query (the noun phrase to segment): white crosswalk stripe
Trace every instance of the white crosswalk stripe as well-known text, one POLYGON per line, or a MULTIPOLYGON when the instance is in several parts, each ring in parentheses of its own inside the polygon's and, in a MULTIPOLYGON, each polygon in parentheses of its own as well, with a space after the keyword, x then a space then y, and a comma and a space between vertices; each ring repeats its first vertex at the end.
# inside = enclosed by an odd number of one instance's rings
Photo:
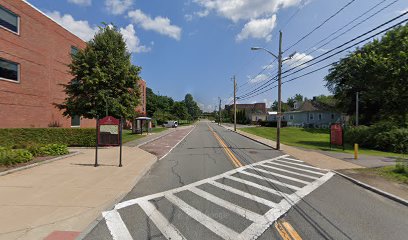
POLYGON ((310 166, 299 160, 290 158, 287 154, 279 157, 244 166, 210 178, 206 179, 175 189, 130 200, 117 204, 114 209, 103 213, 106 222, 113 239, 122 239, 129 240, 133 239, 117 210, 137 205, 144 211, 146 215, 156 226, 166 239, 187 239, 163 214, 151 201, 163 197, 171 204, 209 230, 223 239, 255 239, 263 233, 274 221, 287 212, 290 208, 307 195, 331 178, 334 174, 329 171, 310 166), (243 231, 234 230, 197 209, 185 198, 181 199, 177 194, 185 191, 198 196, 203 201, 207 201, 250 221, 243 231), (232 203, 230 199, 220 198, 217 194, 208 192, 201 187, 206 184, 227 193, 237 195, 251 202, 259 203, 270 209, 265 213, 259 214, 248 209, 236 202, 232 203), (263 195, 262 197, 226 184, 225 179, 244 186, 251 187, 259 191, 275 195, 281 200, 273 200, 263 195), (275 170, 281 173, 287 173, 291 176, 276 173, 275 170), (244 179, 237 175, 242 173, 241 177, 248 176, 244 179), (290 188, 290 193, 284 190, 290 188), (294 176, 302 177, 302 179, 295 178, 294 176), (311 181, 304 181, 305 177, 311 181), (254 182, 248 179, 257 179, 254 182), (292 182, 297 182, 295 187, 292 182))

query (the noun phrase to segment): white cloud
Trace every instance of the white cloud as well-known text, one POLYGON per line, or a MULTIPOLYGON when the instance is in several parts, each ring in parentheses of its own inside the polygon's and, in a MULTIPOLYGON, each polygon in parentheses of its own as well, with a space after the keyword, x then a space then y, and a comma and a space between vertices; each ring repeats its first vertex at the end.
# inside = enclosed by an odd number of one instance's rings
POLYGON ((85 41, 88 41, 93 38, 93 37, 98 30, 98 27, 91 27, 88 21, 80 20, 75 20, 71 15, 67 14, 62 15, 61 13, 57 11, 52 11, 54 12, 50 12, 46 13, 47 15, 66 28, 70 31, 77 35, 80 38, 85 41))
POLYGON ((193 15, 189 14, 185 14, 184 16, 185 20, 189 22, 193 20, 193 15))
POLYGON ((273 17, 262 19, 253 19, 246 23, 241 31, 236 37, 236 41, 241 41, 250 38, 265 39, 266 41, 270 41, 272 37, 272 32, 274 28, 276 25, 276 15, 271 16, 273 17))
POLYGON ((399 14, 402 14, 408 11, 408 8, 404 9, 396 12, 399 14))
POLYGON ((264 81, 270 78, 270 76, 266 74, 260 74, 254 77, 248 76, 250 84, 251 83, 256 83, 264 81))
POLYGON ((296 53, 292 58, 286 61, 286 63, 290 65, 291 67, 295 67, 308 61, 313 59, 313 56, 305 54, 306 53, 296 53))
POLYGON ((92 4, 92 0, 68 0, 68 2, 82 6, 90 6, 92 4))
POLYGON ((120 28, 119 32, 123 35, 124 39, 126 42, 128 50, 129 51, 133 53, 147 52, 151 50, 151 48, 143 45, 140 45, 140 41, 136 34, 133 24, 129 24, 126 28, 120 28))
POLYGON ((107 10, 113 14, 118 15, 123 13, 131 7, 133 3, 133 0, 105 0, 105 6, 107 10))
POLYGON ((195 12, 195 16, 196 15, 199 17, 205 17, 209 15, 210 12, 207 8, 206 10, 195 12))
POLYGON ((175 25, 172 25, 169 18, 165 17, 158 16, 154 18, 154 19, 147 15, 142 12, 142 11, 138 9, 133 11, 128 12, 128 17, 130 17, 131 18, 133 23, 140 25, 143 29, 147 30, 151 30, 159 33, 160 34, 168 36, 177 40, 180 40, 181 36, 181 28, 175 25))
POLYGON ((278 9, 293 6, 299 5, 303 0, 194 0, 194 2, 203 7, 207 12, 214 11, 219 15, 236 22, 240 20, 246 20, 253 19, 261 17, 268 17, 272 15, 278 11, 278 9))

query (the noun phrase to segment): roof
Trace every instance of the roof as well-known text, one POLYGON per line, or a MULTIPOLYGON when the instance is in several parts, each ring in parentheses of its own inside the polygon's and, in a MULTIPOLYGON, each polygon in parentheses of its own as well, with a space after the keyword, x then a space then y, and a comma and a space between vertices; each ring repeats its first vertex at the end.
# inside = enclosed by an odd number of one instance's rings
POLYGON ((151 118, 147 117, 140 117, 136 118, 136 120, 151 120, 151 118))
POLYGON ((287 112, 304 112, 321 111, 327 111, 331 112, 335 111, 334 107, 326 104, 311 100, 307 100, 303 102, 300 107, 296 109, 292 109, 289 111, 287 112))
POLYGON ((268 113, 267 111, 268 115, 277 115, 277 112, 275 111, 268 111, 268 113))

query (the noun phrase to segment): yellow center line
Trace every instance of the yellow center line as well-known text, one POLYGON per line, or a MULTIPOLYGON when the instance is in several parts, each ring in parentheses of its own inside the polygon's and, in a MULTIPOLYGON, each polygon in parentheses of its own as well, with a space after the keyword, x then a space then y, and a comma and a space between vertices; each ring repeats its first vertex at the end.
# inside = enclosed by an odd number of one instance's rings
POLYGON ((230 159, 234 166, 238 168, 238 167, 242 167, 243 165, 236 157, 225 143, 213 129, 208 125, 209 128, 223 149, 226 154, 230 159))
POLYGON ((282 219, 276 222, 275 223, 275 227, 278 231, 278 232, 284 240, 302 240, 302 239, 296 231, 291 225, 290 223, 285 220, 282 219), (290 234, 290 238, 289 236, 290 234))

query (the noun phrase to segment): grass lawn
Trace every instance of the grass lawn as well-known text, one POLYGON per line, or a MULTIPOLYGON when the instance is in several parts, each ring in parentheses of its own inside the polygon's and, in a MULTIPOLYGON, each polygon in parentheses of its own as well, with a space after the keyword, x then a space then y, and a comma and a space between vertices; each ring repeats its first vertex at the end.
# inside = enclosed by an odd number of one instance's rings
MULTIPOLYGON (((145 137, 147 135, 134 134, 133 135, 132 130, 126 130, 128 129, 124 130, 123 131, 123 143, 129 142, 135 140, 145 137)), ((156 128, 152 128, 152 133, 158 133, 167 130, 167 128, 157 127, 156 128)))
MULTIPOLYGON (((336 148, 330 149, 329 140, 330 136, 329 129, 307 129, 301 128, 287 127, 281 129, 281 142, 288 145, 318 150, 328 151, 343 152, 352 154, 354 153, 353 146, 346 144, 344 152, 341 148, 336 148)), ((264 127, 253 127, 251 128, 242 128, 239 130, 246 132, 262 137, 273 140, 276 140, 276 128, 264 127)), ((391 157, 403 157, 402 154, 359 148, 359 154, 363 154, 376 156, 391 157)))
POLYGON ((406 165, 405 168, 399 168, 400 171, 397 171, 395 166, 387 166, 385 167, 373 168, 355 169, 356 171, 379 175, 389 180, 402 183, 408 184, 408 168, 406 165))

